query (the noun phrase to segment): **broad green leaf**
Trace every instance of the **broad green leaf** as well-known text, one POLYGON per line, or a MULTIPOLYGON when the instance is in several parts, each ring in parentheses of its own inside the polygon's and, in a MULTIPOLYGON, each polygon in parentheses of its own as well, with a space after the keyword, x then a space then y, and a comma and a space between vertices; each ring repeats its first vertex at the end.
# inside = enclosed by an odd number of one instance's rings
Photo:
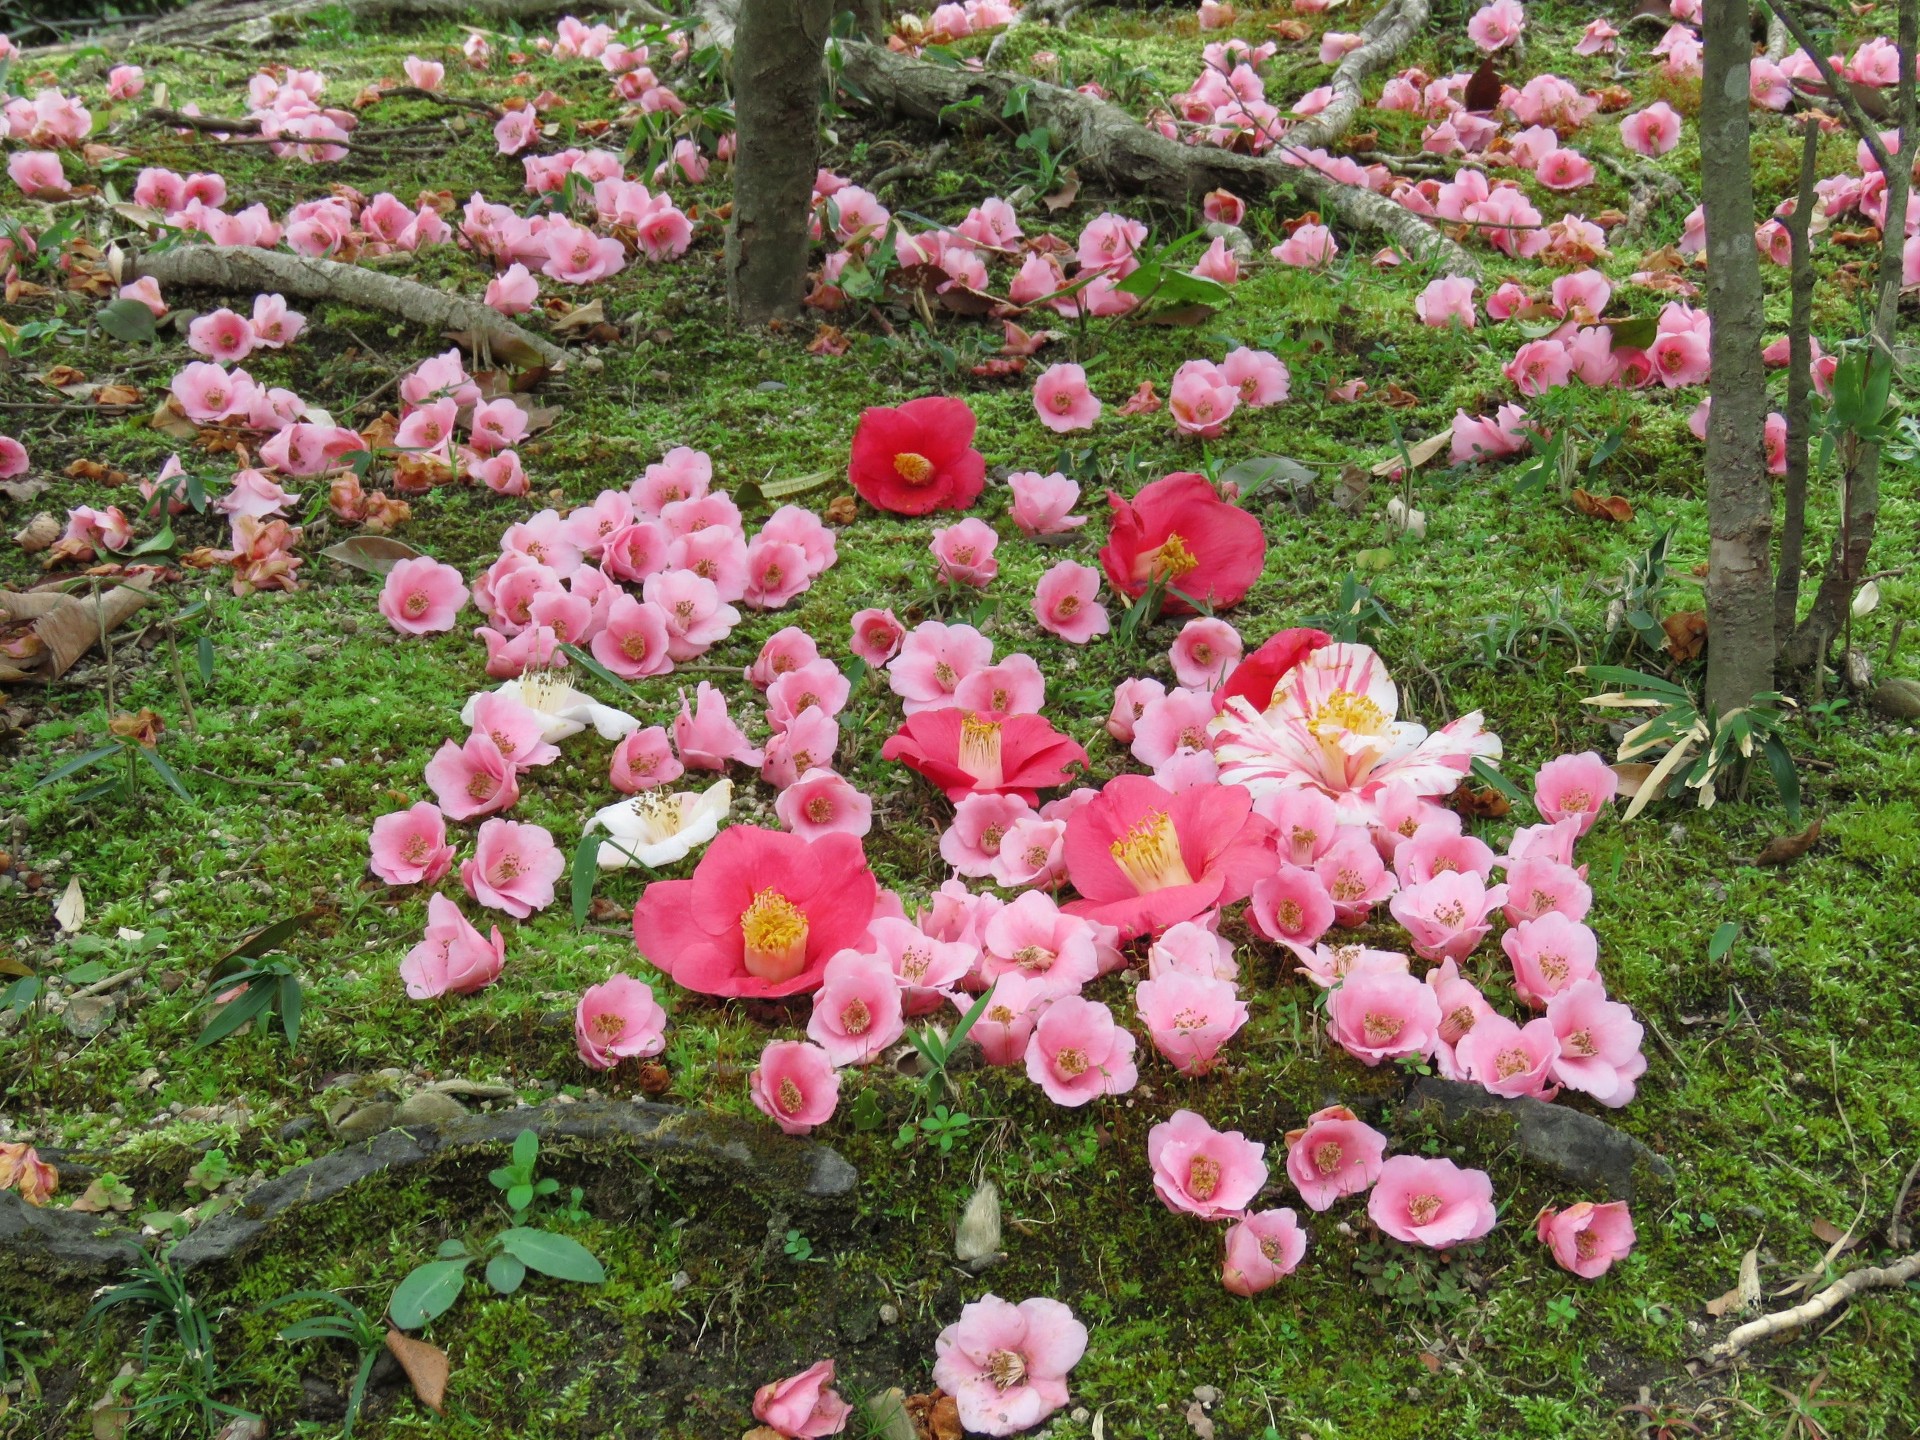
POLYGON ((534 1197, 533 1186, 525 1184, 516 1184, 508 1189, 506 1197, 508 1205, 515 1211, 524 1210, 530 1205, 534 1197))
POLYGON ((1711 938, 1707 951, 1707 956, 1710 961, 1717 962, 1727 955, 1740 932, 1740 926, 1735 921, 1722 922, 1711 938))
POLYGON ((152 748, 144 746, 135 746, 135 751, 171 790, 181 798, 190 802, 192 798, 171 765, 152 748))
POLYGON ((522 1130, 516 1137, 511 1150, 511 1157, 515 1166, 523 1173, 530 1173, 538 1157, 539 1141, 537 1133, 530 1128, 522 1130))
POLYGON ((150 343, 157 339, 155 317, 149 308, 139 300, 129 299, 114 299, 101 309, 95 317, 100 329, 110 337, 125 343, 150 343))
POLYGON ((947 1046, 949 1053, 962 1042, 986 1009, 991 999, 994 987, 990 985, 965 1012, 948 1039, 947 1046))
POLYGON ((584 1246, 568 1237, 528 1227, 513 1227, 501 1233, 499 1240, 502 1249, 525 1264, 529 1268, 554 1278, 580 1283, 595 1284, 605 1282, 605 1271, 601 1264, 584 1246))
POLYGON ((843 472, 827 471, 818 471, 794 477, 761 482, 758 487, 763 498, 776 501, 821 487, 834 481, 843 472))
POLYGON ((525 1279, 527 1267, 521 1260, 510 1254, 499 1254, 489 1261, 485 1273, 488 1284, 497 1292, 503 1294, 512 1294, 519 1288, 525 1279))
POLYGON ((1512 804, 1525 805, 1529 803, 1527 795, 1507 777, 1482 756, 1475 756, 1471 763, 1470 772, 1473 777, 1490 786, 1500 793, 1512 804))
POLYGON ((302 988, 298 977, 290 973, 281 976, 278 982, 278 1008, 283 1032, 290 1050, 296 1047, 301 1023, 303 1000, 302 988))
POLYGON ((630 685, 607 669, 589 653, 572 644, 562 644, 559 648, 572 660, 597 678, 613 687, 619 692, 637 698, 638 692, 630 685))
POLYGON ((203 1049, 234 1033, 244 1025, 264 1014, 274 994, 273 985, 259 980, 248 982, 240 995, 225 1004, 205 1027, 189 1049, 203 1049))
POLYGON ((210 638, 202 634, 197 641, 197 663, 203 685, 210 685, 213 676, 215 652, 210 638))
POLYGON ((583 834, 574 851, 571 864, 571 894, 573 917, 576 928, 583 927, 589 915, 597 872, 597 853, 602 838, 596 831, 583 834))
POLYGON ((467 1260, 429 1262, 418 1267, 405 1277, 396 1288, 389 1302, 388 1313, 395 1327, 401 1330, 419 1329, 447 1311, 457 1300, 466 1282, 467 1260))

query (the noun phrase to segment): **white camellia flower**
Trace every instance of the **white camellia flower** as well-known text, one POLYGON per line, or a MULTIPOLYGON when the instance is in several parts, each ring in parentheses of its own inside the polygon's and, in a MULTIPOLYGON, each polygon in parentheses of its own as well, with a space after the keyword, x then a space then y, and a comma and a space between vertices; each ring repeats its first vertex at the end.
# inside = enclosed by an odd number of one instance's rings
MULTIPOLYGON (((625 712, 601 704, 548 672, 530 672, 500 685, 497 692, 509 696, 533 710, 542 723, 542 740, 554 744, 578 733, 591 724, 602 738, 616 742, 639 728, 640 721, 625 712)), ((460 714, 461 720, 471 726, 478 695, 469 698, 460 714)))
POLYGON ((648 791, 598 811, 585 826, 585 833, 604 828, 616 843, 602 843, 597 850, 597 866, 603 870, 620 869, 636 862, 654 870, 672 864, 713 839, 730 812, 733 783, 723 778, 702 792, 685 791, 677 792, 648 791))

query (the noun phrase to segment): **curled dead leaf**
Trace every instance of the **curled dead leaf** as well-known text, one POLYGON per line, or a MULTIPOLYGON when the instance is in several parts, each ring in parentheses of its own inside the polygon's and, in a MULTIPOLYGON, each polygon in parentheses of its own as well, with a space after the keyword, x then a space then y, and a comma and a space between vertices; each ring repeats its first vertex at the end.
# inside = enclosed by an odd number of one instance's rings
POLYGON ((406 1374, 419 1400, 436 1414, 442 1414, 451 1365, 446 1352, 428 1342, 410 1337, 390 1327, 386 1337, 386 1346, 406 1374))
POLYGON ((1634 511, 1630 502, 1622 496, 1600 496, 1576 487, 1571 491, 1571 498, 1576 509, 1581 513, 1590 517, 1607 520, 1617 524, 1626 524, 1634 518, 1634 511))
POLYGON ((1080 190, 1080 179, 1077 169, 1069 168, 1065 173, 1061 187, 1053 193, 1043 197, 1043 202, 1050 213, 1057 213, 1073 204, 1080 190))
POLYGON ((827 506, 824 512, 825 523, 836 526, 844 526, 850 524, 857 518, 858 512, 857 498, 851 495, 842 495, 834 498, 827 506))
POLYGON ((1668 615, 1662 622, 1662 628, 1667 636, 1667 651, 1676 661, 1685 662, 1698 658, 1707 644, 1708 624, 1706 611, 1690 611, 1668 615))
POLYGON ((13 537, 22 550, 28 553, 37 553, 45 550, 55 543, 62 533, 62 524, 49 514, 42 512, 30 519, 13 537))
POLYGON ((1764 867, 1783 867, 1804 856, 1821 837, 1824 821, 1821 817, 1799 833, 1775 837, 1765 844, 1754 863, 1764 867))
POLYGON ((1653 764, 1645 762, 1619 762, 1609 766, 1619 779, 1619 794, 1624 798, 1631 799, 1638 795, 1654 768, 1653 764))

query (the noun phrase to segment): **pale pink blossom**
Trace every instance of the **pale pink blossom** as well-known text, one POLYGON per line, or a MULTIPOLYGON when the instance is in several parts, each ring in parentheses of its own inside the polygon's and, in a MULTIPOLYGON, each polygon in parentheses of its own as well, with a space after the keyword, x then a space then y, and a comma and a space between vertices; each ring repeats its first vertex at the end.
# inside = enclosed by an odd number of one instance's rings
POLYGON ((1336 835, 1334 843, 1314 861, 1313 870, 1335 906, 1335 923, 1349 928, 1366 923, 1375 905, 1391 897, 1397 888, 1397 879, 1387 870, 1370 838, 1358 831, 1357 827, 1343 827, 1336 835))
POLYGON ((836 1067, 867 1063, 877 1058, 904 1033, 901 993, 890 967, 881 958, 848 950, 834 955, 826 964, 807 1027, 808 1037, 823 1049, 836 1067))
POLYGON ((1182 364, 1176 372, 1169 392, 1169 406, 1177 427, 1183 432, 1206 438, 1214 438, 1222 433, 1225 422, 1240 403, 1238 389, 1214 363, 1204 360, 1191 360, 1182 364))
POLYGON ((1585 835, 1618 792, 1618 776, 1599 753, 1589 751, 1559 756, 1542 766, 1536 777, 1534 796, 1536 805, 1543 818, 1551 823, 1572 817, 1580 822, 1578 833, 1585 835))
POLYGON ((1548 1001, 1546 1017, 1560 1044, 1559 1054, 1552 1067, 1553 1078, 1569 1088, 1590 1095, 1601 1104, 1617 1108, 1633 1100, 1637 1080, 1648 1065, 1640 1047, 1644 1030, 1627 1005, 1607 999, 1603 985, 1595 979, 1576 982, 1548 1001))
POLYGON ((1619 31, 1609 23, 1605 17, 1599 17, 1589 22, 1582 34, 1581 38, 1574 46, 1574 53, 1585 56, 1597 54, 1611 54, 1615 52, 1619 31))
MULTIPOLYGON (((1464 961, 1491 932, 1491 916, 1506 901, 1505 885, 1487 886, 1482 876, 1472 871, 1448 871, 1399 890, 1390 903, 1391 914, 1409 931, 1415 953, 1425 959, 1464 961)), ((1402 846, 1399 854, 1406 854, 1409 846, 1402 846)))
POLYGON ((1241 277, 1238 258, 1229 247, 1224 237, 1217 235, 1189 273, 1198 278, 1209 280, 1222 285, 1236 285, 1241 277))
POLYGON ((821 1046, 801 1041, 769 1041, 749 1079, 749 1098, 788 1135, 805 1135, 831 1117, 837 1105, 840 1078, 831 1060, 821 1046))
POLYGON ((1068 560, 1062 560, 1045 572, 1039 581, 1031 605, 1033 615, 1042 629, 1075 645, 1083 645, 1110 630, 1109 612, 1098 600, 1101 577, 1099 570, 1068 560))
POLYGON ((1057 472, 1042 476, 1035 471, 1010 473, 1007 480, 1014 496, 1010 511, 1015 523, 1026 537, 1067 533, 1086 524, 1086 517, 1068 514, 1080 498, 1080 488, 1076 483, 1057 472))
POLYGON ((1159 680, 1148 677, 1135 677, 1119 682, 1115 687, 1113 704, 1104 728, 1111 737, 1123 743, 1131 743, 1135 737, 1138 723, 1148 707, 1166 696, 1166 688, 1159 680))
POLYGON ((873 668, 882 667, 900 652, 906 636, 905 628, 890 609, 869 609, 858 610, 852 618, 850 648, 853 654, 873 668))
POLYGON ((1273 826, 1279 858, 1296 866, 1309 867, 1332 846, 1337 836, 1338 812, 1332 800, 1318 790, 1294 788, 1270 792, 1256 798, 1255 810, 1273 826))
POLYGON ((1240 1216, 1265 1184, 1269 1173, 1263 1158, 1266 1146, 1248 1139, 1239 1131, 1219 1132, 1197 1113, 1182 1108, 1148 1132, 1147 1153, 1155 1192, 1170 1211, 1211 1219, 1240 1216))
POLYGON ((1543 850, 1531 852, 1523 857, 1508 859, 1504 912, 1508 923, 1513 926, 1556 910, 1570 920, 1583 920, 1591 907, 1592 891, 1579 870, 1554 858, 1543 850))
POLYGON ((593 1070, 611 1070, 623 1059, 651 1057, 665 1049, 666 1012, 656 1001, 650 986, 623 973, 614 973, 607 981, 586 988, 576 1005, 575 1028, 577 1054, 593 1070))
POLYGON ((1283 243, 1272 248, 1271 255, 1285 265, 1307 268, 1320 268, 1330 264, 1339 252, 1339 246, 1331 231, 1323 225, 1310 223, 1299 226, 1283 243))
POLYGON ((1049 367, 1036 381, 1033 391, 1034 407, 1043 425, 1058 434, 1091 428, 1100 415, 1101 402, 1089 389, 1084 369, 1077 364, 1060 363, 1049 367))
POLYGON ((456 853, 446 841, 445 819, 437 806, 421 801, 406 810, 389 813, 376 819, 370 832, 370 870, 389 885, 434 884, 448 872, 456 853))
POLYGON ((453 628, 469 592, 459 570, 423 555, 401 560, 386 575, 377 605, 396 631, 416 635, 446 631, 453 628))
POLYGON ((553 903, 556 883, 566 868, 567 860, 546 829, 538 825, 495 818, 484 822, 476 836, 474 857, 461 863, 461 880, 470 895, 481 904, 523 919, 553 903))
POLYGON ((162 298, 158 282, 150 276, 143 276, 136 280, 120 287, 116 298, 137 301, 144 306, 157 318, 163 318, 168 312, 168 307, 162 298))
POLYGON ((523 264, 517 261, 490 280, 485 291, 484 303, 504 315, 517 315, 526 313, 534 307, 539 297, 538 282, 523 264))
POLYGON ((974 671, 961 679, 953 694, 954 705, 964 710, 996 713, 1002 715, 1039 714, 1044 706, 1046 680, 1036 661, 1028 654, 1014 653, 997 662, 974 671))
POLYGON ((72 188, 65 176, 62 162, 57 154, 42 150, 21 150, 10 156, 7 167, 8 175, 27 198, 49 200, 62 200, 72 195, 72 188))
POLYGON ((1035 1023, 1024 1058, 1029 1079, 1040 1086, 1055 1103, 1071 1108, 1081 1106, 1102 1095, 1117 1095, 1132 1089, 1139 1075, 1134 1061, 1135 1039, 1128 1031, 1117 1025, 1106 1006, 1075 994, 1055 999, 1035 1023))
POLYGON ((1287 401, 1290 393, 1290 374, 1286 366, 1269 352, 1241 346, 1230 351, 1219 368, 1220 375, 1236 392, 1239 402, 1253 408, 1262 408, 1287 401))
POLYGON ((445 72, 444 64, 412 55, 408 55, 403 62, 402 68, 409 84, 423 90, 438 91, 443 84, 445 72))
MULTIPOLYGON (((1029 977, 1017 971, 1008 971, 995 982, 987 1006, 968 1033, 971 1040, 978 1045, 987 1064, 1009 1066, 1024 1063, 1038 1019, 1058 996, 1041 977, 1029 977)), ((955 996, 954 1007, 963 1013, 971 1007, 971 999, 955 996)))
POLYGON ((671 724, 674 742, 682 764, 690 769, 722 770, 730 760, 752 768, 761 767, 766 757, 762 751, 751 746, 738 726, 730 717, 724 693, 703 680, 698 684, 695 702, 690 704, 683 689, 680 693, 680 711, 671 724))
POLYGON ((433 998, 449 994, 471 994, 496 981, 503 967, 504 943, 498 925, 491 927, 490 937, 483 937, 451 901, 436 893, 428 898, 428 917, 424 939, 413 947, 399 965, 399 974, 410 997, 417 999, 433 998))
POLYGON ((475 732, 462 745, 447 739, 426 766, 425 777, 445 815, 458 820, 471 819, 511 807, 519 797, 516 769, 487 734, 475 732))
POLYGON ((1296 1269, 1307 1249, 1307 1236, 1290 1208, 1277 1208, 1246 1215, 1230 1224, 1225 1232, 1222 1284, 1230 1292, 1247 1298, 1270 1287, 1296 1269))
POLYGON ((967 517, 950 526, 934 528, 930 548, 935 559, 937 576, 944 582, 983 589, 998 574, 998 563, 993 554, 1000 538, 992 528, 977 517, 967 517))
POLYGON ((963 678, 991 663, 993 642, 972 626, 929 621, 917 626, 904 637, 900 652, 887 664, 890 688, 903 700, 903 710, 909 715, 954 704, 953 693, 963 678))
POLYGON ((1163 696, 1148 703, 1135 725, 1130 750, 1136 760, 1149 767, 1159 767, 1183 751, 1208 752, 1213 747, 1209 726, 1213 713, 1211 696, 1205 691, 1177 687, 1163 696))
POLYGON ((1016 795, 988 794, 963 795, 956 803, 953 822, 942 835, 940 846, 941 857, 961 874, 974 879, 989 875, 1007 834, 1015 822, 1034 813, 1023 798, 1016 795))
POLYGON ((1097 978, 1099 967, 1092 927, 1086 919, 1063 912, 1052 898, 1041 891, 1029 890, 1002 907, 981 928, 979 978, 990 983, 1011 972, 1041 981, 1053 997, 1078 993, 1082 986, 1097 978))
POLYGON ((665 611, 669 633, 669 654, 677 662, 695 659, 726 637, 740 621, 740 611, 721 600, 715 583, 690 571, 665 571, 648 576, 642 586, 642 597, 665 611))
POLYGON ((1519 37, 1526 27, 1525 11, 1518 0, 1493 0, 1470 16, 1467 29, 1469 39, 1484 53, 1494 53, 1510 45, 1519 37))
POLYGON ((1497 1220, 1490 1179, 1483 1171, 1463 1169, 1448 1159, 1398 1155, 1386 1160, 1369 1197, 1368 1212, 1376 1227, 1394 1239, 1440 1250, 1481 1238, 1492 1229, 1497 1220))
POLYGON ((1064 842, 1066 823, 1064 819, 1025 816, 1016 819, 1006 832, 989 870, 996 884, 1009 889, 1027 887, 1049 890, 1057 889, 1065 880, 1064 842))
POLYGON ((1243 643, 1237 630, 1227 621, 1214 617, 1196 617, 1187 621, 1170 647, 1169 658, 1177 680, 1182 687, 1211 690, 1222 684, 1243 653, 1243 643))
POLYGON ((815 768, 801 775, 795 783, 782 790, 775 800, 775 811, 784 829, 810 840, 826 834, 839 833, 863 836, 870 831, 872 823, 872 801, 845 779, 829 769, 815 768))
POLYGON ((928 1014, 954 1001, 954 989, 970 974, 979 956, 977 947, 964 941, 946 941, 930 936, 906 919, 883 915, 873 921, 868 932, 874 953, 887 963, 901 989, 904 1014, 911 1016, 928 1014))
POLYGON ((1672 150, 1678 143, 1682 128, 1682 118, 1664 101, 1657 101, 1646 108, 1624 117, 1620 124, 1621 141, 1629 150, 1646 157, 1656 157, 1672 150))
POLYGON ((1156 1049, 1183 1075, 1204 1075, 1215 1067, 1220 1047, 1245 1025, 1250 1014, 1232 982, 1175 971, 1139 983, 1135 993, 1139 1014, 1156 1049))
POLYGON ((634 730, 615 745, 610 764, 610 785, 624 794, 637 794, 678 778, 684 773, 681 763, 673 753, 667 731, 658 725, 634 730))
POLYGON ((836 1374, 833 1360, 826 1359, 793 1376, 761 1386, 755 1393, 752 1409, 755 1418, 788 1440, 808 1440, 842 1433, 854 1409, 831 1388, 836 1374))
POLYGON ((1319 877, 1311 870, 1295 864, 1282 864, 1277 871, 1254 885, 1247 914, 1250 925, 1263 936, 1292 950, 1304 963, 1312 954, 1315 946, 1335 921, 1335 907, 1319 877))
POLYGON ((1441 1018, 1437 1000, 1426 984, 1410 975, 1378 967, 1352 971, 1329 996, 1328 1009, 1330 1037, 1371 1068, 1384 1060, 1432 1055, 1441 1018))
POLYGON ((970 1433, 1002 1437, 1028 1430, 1069 1403, 1066 1376, 1085 1353, 1088 1332, 1064 1304, 1048 1298, 1029 1298, 1016 1306, 990 1293, 962 1308, 960 1319, 937 1336, 933 1382, 955 1399, 961 1424, 970 1433))
POLYGON ((1477 282, 1470 277, 1446 276, 1431 281, 1415 300, 1415 311, 1422 323, 1430 327, 1443 328, 1457 321, 1463 329, 1475 329, 1477 321, 1473 298, 1477 282))

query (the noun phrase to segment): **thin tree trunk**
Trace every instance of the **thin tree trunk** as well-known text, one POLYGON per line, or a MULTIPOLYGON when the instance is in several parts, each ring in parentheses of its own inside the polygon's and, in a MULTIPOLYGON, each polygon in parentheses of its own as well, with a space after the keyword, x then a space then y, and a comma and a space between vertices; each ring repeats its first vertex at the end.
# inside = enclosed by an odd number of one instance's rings
POLYGON ((1763 441, 1767 402, 1761 353, 1763 316, 1749 147, 1749 71, 1751 55, 1749 0, 1706 0, 1704 7, 1704 74, 1699 122, 1708 262, 1707 299, 1711 320, 1711 407, 1706 446, 1710 541, 1707 598, 1709 629, 1707 703, 1721 715, 1749 704, 1755 695, 1771 688, 1775 653, 1771 557, 1772 499, 1763 441))
POLYGON ((733 85, 737 116, 738 151, 735 159, 733 209, 726 244, 729 304, 738 323, 754 326, 798 317, 806 287, 809 209, 816 172, 825 47, 835 0, 742 0, 733 41, 733 85))
MULTIPOLYGON (((1862 443, 1858 459, 1847 479, 1840 530, 1810 610, 1788 646, 1789 661, 1797 669, 1821 664, 1835 638, 1845 629, 1856 592, 1865 575, 1880 508, 1880 444, 1862 443)), ((1887 209, 1877 283, 1877 303, 1869 336, 1882 362, 1892 361, 1903 261, 1904 223, 1911 191, 1912 147, 1920 128, 1916 120, 1915 59, 1920 50, 1920 0, 1902 0, 1899 10, 1900 83, 1898 89, 1900 140, 1898 151, 1885 166, 1887 209)))
POLYGON ((1810 447, 1811 333, 1813 283, 1810 224, 1816 199, 1820 127, 1816 113, 1806 114, 1802 159, 1794 213, 1785 224, 1791 240, 1791 296, 1787 393, 1785 417, 1787 425, 1783 519, 1775 593, 1775 636, 1783 648, 1795 628, 1803 566, 1810 447))

